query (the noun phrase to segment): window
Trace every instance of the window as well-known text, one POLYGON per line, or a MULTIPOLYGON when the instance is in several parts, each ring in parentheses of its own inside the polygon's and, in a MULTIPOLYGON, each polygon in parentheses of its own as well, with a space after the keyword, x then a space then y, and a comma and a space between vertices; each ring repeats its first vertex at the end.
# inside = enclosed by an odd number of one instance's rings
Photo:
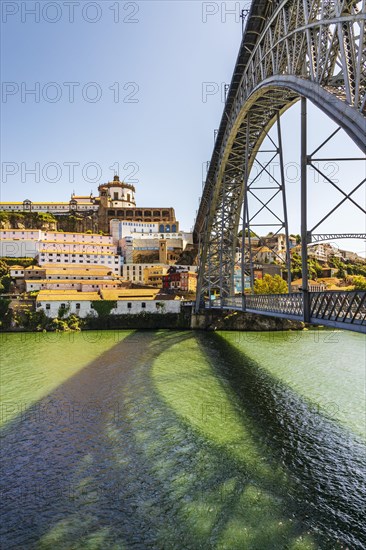
POLYGON ((76 303, 76 310, 80 310, 80 303, 76 303))
POLYGON ((133 308, 132 307, 132 303, 128 302, 127 307, 129 309, 133 308))
POLYGON ((114 200, 118 200, 118 192, 114 192, 114 200))
POLYGON ((46 310, 50 310, 50 304, 46 304, 46 310))
POLYGON ((144 310, 146 308, 146 304, 147 303, 143 302, 142 301, 141 306, 144 310))

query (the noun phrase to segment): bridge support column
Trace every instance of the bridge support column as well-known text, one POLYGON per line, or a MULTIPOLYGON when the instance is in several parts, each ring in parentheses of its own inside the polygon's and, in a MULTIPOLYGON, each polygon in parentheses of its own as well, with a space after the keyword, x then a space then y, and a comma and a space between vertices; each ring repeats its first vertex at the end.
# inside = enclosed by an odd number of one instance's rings
POLYGON ((302 281, 303 303, 303 314, 304 322, 310 322, 310 301, 308 283, 308 252, 307 209, 307 167, 308 163, 307 150, 307 105, 305 97, 301 97, 301 246, 302 268, 302 281))

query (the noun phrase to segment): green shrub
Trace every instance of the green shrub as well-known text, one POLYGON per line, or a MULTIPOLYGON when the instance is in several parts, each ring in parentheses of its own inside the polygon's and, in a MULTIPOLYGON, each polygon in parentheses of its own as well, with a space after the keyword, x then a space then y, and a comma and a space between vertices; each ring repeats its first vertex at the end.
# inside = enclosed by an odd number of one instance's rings
POLYGON ((2 298, 0 298, 0 318, 3 318, 8 312, 11 301, 10 299, 2 298))
POLYGON ((4 260, 0 259, 0 278, 7 274, 9 270, 9 268, 7 264, 4 260))
POLYGON ((362 276, 358 275, 360 276, 356 276, 352 277, 352 283, 354 286, 355 290, 366 290, 366 277, 362 276))
POLYGON ((22 313, 20 320, 19 318, 19 323, 24 329, 34 331, 42 331, 48 329, 50 324, 50 321, 43 310, 37 311, 28 310, 22 313))
POLYGON ((81 322, 80 318, 73 314, 69 316, 69 317, 66 321, 70 330, 76 331, 80 331, 81 329, 81 322))
POLYGON ((4 294, 5 293, 9 293, 12 282, 12 280, 9 273, 5 275, 3 275, 0 279, 0 284, 2 285, 4 294))
POLYGON ((65 318, 66 317, 70 310, 71 306, 70 302, 68 302, 65 307, 60 306, 58 310, 58 318, 61 319, 65 318))
POLYGON ((105 317, 109 315, 110 315, 111 310, 117 307, 117 301, 114 301, 103 300, 99 301, 92 301, 92 305, 93 309, 97 312, 99 318, 100 317, 105 317))
POLYGON ((37 265, 37 262, 35 258, 28 257, 22 258, 11 258, 5 257, 1 260, 9 267, 16 265, 19 265, 25 268, 26 268, 32 265, 37 265))
POLYGON ((70 329, 66 320, 56 318, 52 320, 50 327, 50 329, 56 332, 66 332, 70 330, 70 329))

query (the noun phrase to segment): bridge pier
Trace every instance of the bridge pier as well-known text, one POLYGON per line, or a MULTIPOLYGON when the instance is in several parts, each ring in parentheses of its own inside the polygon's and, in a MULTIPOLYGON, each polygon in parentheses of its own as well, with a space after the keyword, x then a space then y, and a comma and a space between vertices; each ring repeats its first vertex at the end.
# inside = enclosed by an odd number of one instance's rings
POLYGON ((301 181, 301 249, 302 271, 303 312, 303 322, 310 323, 310 301, 308 285, 308 241, 307 218, 307 168, 308 164, 307 147, 307 101, 305 97, 301 97, 301 181))

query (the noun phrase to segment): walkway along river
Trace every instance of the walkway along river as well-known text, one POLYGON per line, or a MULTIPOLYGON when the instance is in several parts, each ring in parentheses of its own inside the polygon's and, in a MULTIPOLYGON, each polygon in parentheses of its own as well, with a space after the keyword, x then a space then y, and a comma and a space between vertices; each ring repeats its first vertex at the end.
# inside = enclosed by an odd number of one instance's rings
POLYGON ((364 514, 366 470, 364 418, 365 342, 363 335, 345 332, 257 333, 213 333, 161 331, 115 332, 59 334, 2 334, 2 496, 1 549, 228 549, 282 550, 366 548, 366 530, 364 514))

